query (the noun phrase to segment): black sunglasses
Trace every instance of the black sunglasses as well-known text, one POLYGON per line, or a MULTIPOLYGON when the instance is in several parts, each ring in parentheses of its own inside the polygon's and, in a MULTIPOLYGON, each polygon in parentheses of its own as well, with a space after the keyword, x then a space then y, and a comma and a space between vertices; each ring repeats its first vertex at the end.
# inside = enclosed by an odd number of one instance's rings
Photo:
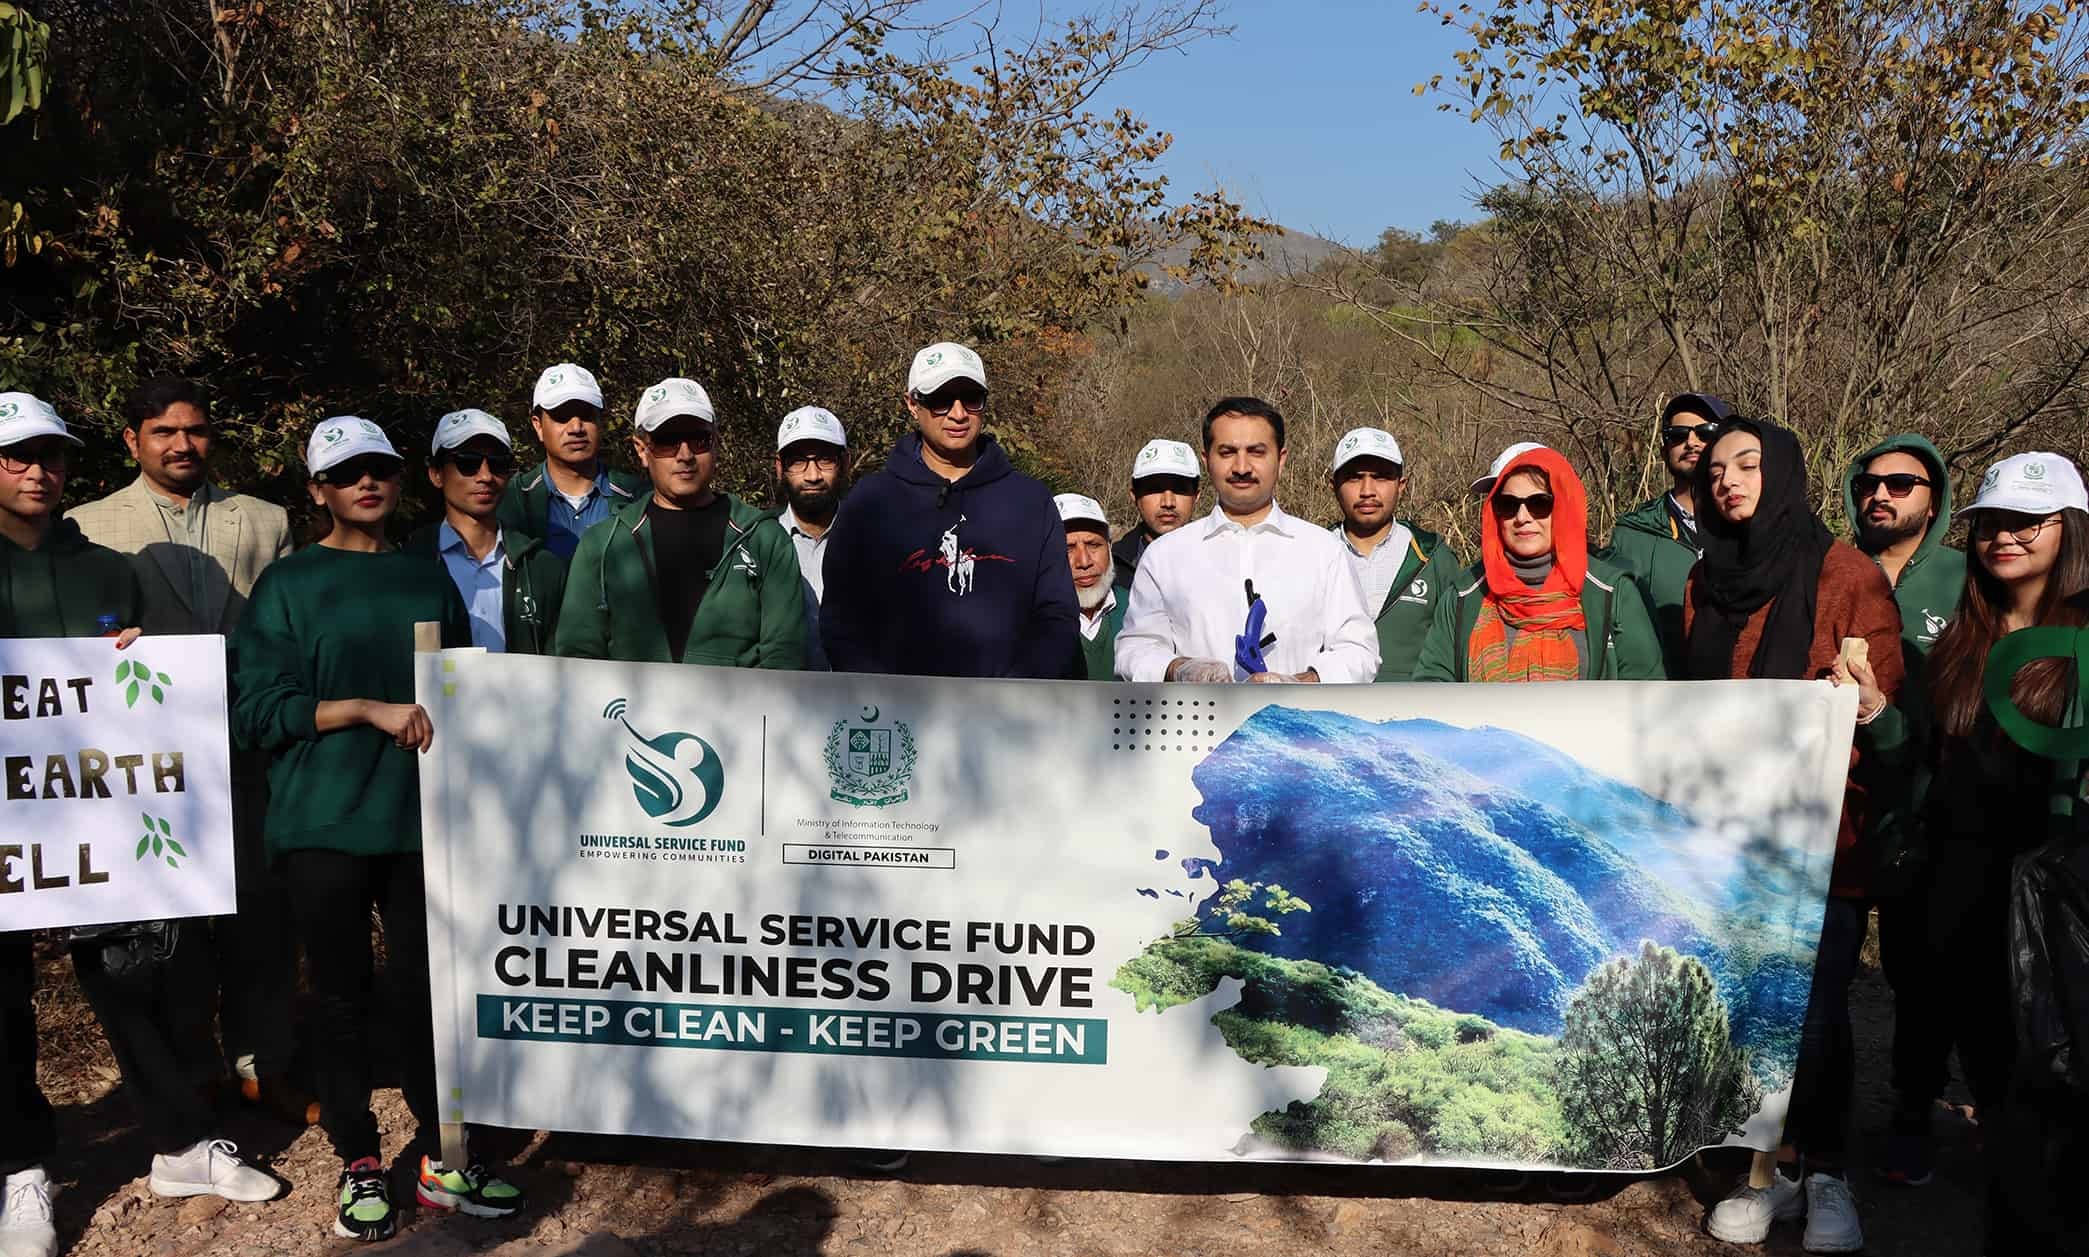
POLYGON ((1693 425, 1672 424, 1664 427, 1660 433, 1664 445, 1671 446, 1680 444, 1694 436, 1701 442, 1709 446, 1719 435, 1721 428, 1718 423, 1709 421, 1693 425))
POLYGON ((656 456, 676 456, 686 443, 693 454, 702 454, 714 448, 715 434, 710 428, 697 429, 679 429, 673 432, 652 432, 645 436, 650 449, 656 456))
POLYGON ((380 454, 368 454, 349 459, 315 474, 312 478, 316 483, 341 487, 359 484, 366 476, 381 481, 398 477, 403 465, 401 459, 380 454))
POLYGON ((1497 493, 1491 499, 1492 510, 1498 520, 1505 522, 1515 519, 1520 510, 1528 509, 1532 519, 1541 521, 1551 517, 1555 503, 1554 495, 1548 492, 1541 492, 1525 496, 1497 493))
POLYGON ((1930 486, 1932 481, 1924 477, 1909 473, 1897 473, 1882 475, 1863 473, 1852 478, 1851 485, 1855 498, 1860 502, 1874 497, 1882 485, 1893 499, 1905 499, 1917 485, 1930 486))
POLYGON ((516 465, 512 457, 507 455, 464 452, 446 454, 445 461, 464 476, 477 476, 483 466, 490 465, 494 475, 505 477, 512 475, 516 465))
POLYGON ((976 415, 984 412, 987 405, 987 391, 975 385, 945 386, 932 394, 913 393, 914 400, 936 417, 945 417, 957 406, 961 404, 967 412, 976 415))

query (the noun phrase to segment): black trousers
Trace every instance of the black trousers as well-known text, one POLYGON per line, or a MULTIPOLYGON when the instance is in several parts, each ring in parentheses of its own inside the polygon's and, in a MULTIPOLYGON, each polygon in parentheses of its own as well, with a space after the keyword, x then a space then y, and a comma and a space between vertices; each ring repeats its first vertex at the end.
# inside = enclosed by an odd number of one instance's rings
POLYGON ((32 937, 28 932, 0 932, 0 1176, 13 1174, 45 1160, 56 1147, 55 1117, 36 1082, 37 1036, 32 996, 35 984, 32 937))
POLYGON ((424 1142, 438 1136, 423 877, 420 853, 361 856, 328 850, 295 850, 281 856, 279 864, 304 950, 313 1003, 308 1048, 323 1127, 343 1163, 380 1155, 378 1125, 369 1105, 372 1084, 370 1024, 374 1009, 374 962, 371 944, 371 910, 374 905, 383 921, 389 1006, 397 1036, 403 1090, 424 1142))
POLYGON ((214 985, 205 921, 192 919, 174 923, 173 944, 166 957, 134 972, 109 966, 110 949, 124 946, 118 939, 86 939, 69 945, 75 973, 111 1047, 140 1126, 157 1153, 174 1153, 212 1135, 214 1124, 208 1089, 221 1070, 213 1023, 214 985))
POLYGON ((294 1024, 297 966, 296 939, 292 931, 280 871, 266 858, 262 825, 267 801, 265 765, 245 769, 236 757, 233 776, 235 870, 238 890, 236 915, 215 919, 210 928, 224 1054, 229 1068, 243 1055, 253 1055, 256 1073, 267 1080, 287 1075, 295 1057, 294 1024))
POLYGON ((1965 1079, 1979 1109, 2002 1105, 2006 1098, 2016 1051, 2008 965, 2006 900, 1977 872, 1938 881, 1927 879, 1905 895, 1880 905, 1881 961, 1895 998, 1892 1056, 1893 1083, 1904 1108, 1925 1108, 1942 1094, 1950 1078, 1949 1057, 1955 1047, 1965 1079))
POLYGON ((1859 968, 1868 912, 1864 901, 1830 896, 1828 900, 1808 1007, 1804 1020, 1786 1129, 1787 1137, 1800 1156, 1838 1169, 1844 1162, 1854 1092, 1855 1054, 1848 992, 1859 968))

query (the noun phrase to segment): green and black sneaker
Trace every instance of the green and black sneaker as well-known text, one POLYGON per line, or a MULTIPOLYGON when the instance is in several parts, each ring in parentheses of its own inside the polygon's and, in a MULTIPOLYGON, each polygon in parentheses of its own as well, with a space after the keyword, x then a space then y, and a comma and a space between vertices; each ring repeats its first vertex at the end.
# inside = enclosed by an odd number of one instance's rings
POLYGON ((425 1207, 462 1212, 469 1216, 488 1218, 506 1217, 520 1211, 527 1202, 523 1191, 495 1175, 482 1164, 474 1162, 461 1170, 448 1169, 425 1156, 421 1160, 416 1189, 417 1200, 425 1207))
POLYGON ((365 1157, 349 1164, 340 1176, 339 1209, 334 1227, 336 1235, 365 1242, 381 1241, 393 1237, 397 1228, 397 1216, 389 1197, 389 1190, 384 1169, 375 1158, 365 1157))

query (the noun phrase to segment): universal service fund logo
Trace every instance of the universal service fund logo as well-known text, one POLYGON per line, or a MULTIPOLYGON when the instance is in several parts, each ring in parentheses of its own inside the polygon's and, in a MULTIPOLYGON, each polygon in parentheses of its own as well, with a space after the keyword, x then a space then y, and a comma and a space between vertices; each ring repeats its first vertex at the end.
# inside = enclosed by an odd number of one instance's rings
POLYGON ((622 697, 612 700, 604 709, 603 718, 618 722, 629 736, 625 748, 625 764, 635 799, 649 818, 674 828, 695 825, 711 815, 721 801, 726 786, 722 761, 712 746, 696 734, 672 730, 650 737, 638 731, 626 717, 628 704, 622 697))

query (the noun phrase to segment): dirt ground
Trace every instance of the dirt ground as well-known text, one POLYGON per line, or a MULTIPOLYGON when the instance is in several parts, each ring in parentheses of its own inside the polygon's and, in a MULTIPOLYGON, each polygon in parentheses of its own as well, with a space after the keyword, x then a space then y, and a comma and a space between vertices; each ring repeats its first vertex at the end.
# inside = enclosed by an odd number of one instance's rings
MULTIPOLYGON (((682 1257, 1232 1257, 1244 1253, 1323 1253, 1354 1257, 1629 1257, 1740 1252, 1703 1234, 1703 1213, 1745 1168, 1746 1154, 1718 1154, 1674 1174, 1637 1179, 1558 1174, 1517 1185, 1498 1175, 1377 1167, 1200 1165, 917 1154, 901 1176, 859 1174, 844 1154, 814 1149, 509 1132, 515 1168, 509 1177, 532 1193, 531 1209, 505 1222, 408 1214, 400 1238, 365 1252, 436 1257, 477 1253, 501 1257, 682 1257)), ((38 999, 43 1035, 42 1085, 60 1111, 60 1151, 52 1166, 62 1252, 81 1257, 190 1257, 197 1254, 312 1255, 357 1250, 330 1232, 337 1166, 320 1131, 290 1127, 242 1106, 227 1110, 225 1135, 291 1186, 284 1196, 264 1206, 154 1199, 144 1183, 148 1160, 99 1032, 63 960, 44 958, 38 999)), ((1892 1188, 1876 1176, 1890 1099, 1885 1080, 1891 997, 1874 967, 1854 990, 1860 1077, 1852 1176, 1875 1257, 1968 1257, 1979 1252, 1976 1128, 1957 1107, 1939 1111, 1938 1177, 1925 1189, 1892 1188)), ((396 1090, 383 1090, 377 1104, 388 1159, 405 1148, 413 1125, 396 1090)), ((1800 1254, 1799 1225, 1775 1228, 1764 1254, 1800 1254)), ((400 1167, 394 1198, 412 1202, 410 1179, 400 1167)))

